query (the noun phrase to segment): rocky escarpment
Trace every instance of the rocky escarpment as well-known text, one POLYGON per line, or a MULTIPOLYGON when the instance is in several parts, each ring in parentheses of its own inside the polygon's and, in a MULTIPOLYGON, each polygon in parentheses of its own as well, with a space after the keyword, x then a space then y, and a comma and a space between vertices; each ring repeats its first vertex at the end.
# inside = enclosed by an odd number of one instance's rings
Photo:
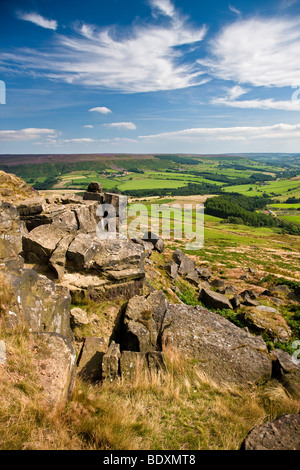
MULTIPOLYGON (((290 355, 278 349, 270 352, 260 333, 267 333, 275 342, 287 342, 291 337, 291 330, 278 310, 261 304, 261 299, 275 292, 259 292, 230 285, 214 275, 209 266, 200 266, 196 260, 179 250, 175 251, 167 263, 159 266, 172 286, 173 304, 161 289, 156 289, 147 282, 145 266, 152 269, 155 256, 162 256, 165 250, 164 241, 150 231, 139 239, 130 240, 117 236, 99 237, 98 227, 107 231, 117 228, 122 218, 119 195, 103 194, 98 183, 92 183, 82 197, 74 195, 42 197, 37 195, 12 204, 3 201, 0 212, 0 262, 3 279, 12 292, 9 310, 4 313, 8 328, 25 323, 33 334, 36 366, 44 392, 45 402, 55 409, 64 404, 72 392, 77 377, 95 383, 122 379, 132 383, 141 372, 150 374, 167 369, 165 354, 168 348, 174 348, 221 384, 228 383, 246 386, 265 383, 273 379, 280 381, 290 395, 299 398, 300 369, 292 360, 290 355), (192 285, 197 294, 197 305, 185 305, 176 295, 178 279, 192 285), (244 327, 236 326, 217 312, 224 309, 234 314, 241 306, 246 309, 242 317, 244 327), (110 211, 98 210, 109 205, 114 209, 110 211), (109 327, 105 329, 103 325, 109 316, 109 327), (101 310, 101 319, 97 315, 96 309, 101 310)), ((294 294, 297 302, 297 293, 285 292, 284 296, 294 294)))

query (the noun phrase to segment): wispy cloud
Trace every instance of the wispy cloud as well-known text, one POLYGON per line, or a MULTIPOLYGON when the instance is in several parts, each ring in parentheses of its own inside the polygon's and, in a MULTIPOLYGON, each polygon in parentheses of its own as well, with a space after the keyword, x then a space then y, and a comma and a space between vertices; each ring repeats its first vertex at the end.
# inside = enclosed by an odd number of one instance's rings
POLYGON ((209 73, 218 78, 235 81, 241 84, 251 84, 255 86, 279 87, 300 85, 300 16, 296 17, 264 18, 257 17, 244 20, 238 20, 224 28, 211 44, 211 57, 206 60, 199 60, 199 64, 208 66, 209 73))
POLYGON ((32 128, 27 128, 19 130, 0 130, 0 141, 22 141, 33 140, 38 139, 44 136, 50 137, 54 137, 58 134, 54 129, 32 128))
POLYGON ((171 20, 163 24, 144 22, 135 23, 130 30, 123 31, 119 28, 99 28, 93 25, 83 24, 77 28, 74 35, 56 35, 54 44, 46 50, 36 50, 22 49, 13 53, 9 52, 3 54, 0 63, 3 69, 15 70, 66 82, 88 86, 104 88, 126 93, 145 92, 185 88, 206 83, 209 79, 205 77, 200 65, 188 54, 189 50, 186 46, 196 48, 206 35, 206 26, 195 27, 189 23, 187 19, 176 13, 174 5, 168 0, 152 0, 151 7, 168 16, 171 20))
POLYGON ((108 114, 113 112, 108 108, 106 107, 95 107, 88 110, 91 112, 97 112, 101 114, 108 114))
POLYGON ((176 15, 176 11, 173 4, 168 0, 150 0, 150 4, 154 10, 157 10, 162 14, 166 16, 173 17, 176 15))
POLYGON ((241 13, 241 11, 236 8, 230 4, 229 3, 228 7, 230 11, 238 15, 242 14, 241 13))
POLYGON ((134 130, 136 129, 136 125, 134 123, 130 122, 115 122, 113 123, 105 124, 106 127, 112 128, 125 129, 130 130, 134 130))
POLYGON ((58 26, 58 24, 56 20, 51 20, 43 17, 37 13, 35 12, 31 12, 25 13, 27 12, 18 11, 16 14, 19 19, 27 21, 34 23, 34 24, 47 29, 56 30, 58 26))
POLYGON ((96 142, 96 140, 91 138, 75 138, 71 139, 64 139, 63 142, 68 143, 72 142, 77 143, 89 143, 96 142))
POLYGON ((92 128, 95 126, 91 125, 85 125, 82 127, 87 128, 92 128))
POLYGON ((297 98, 293 99, 291 95, 291 100, 275 100, 272 98, 264 99, 238 100, 238 98, 249 91, 239 86, 235 86, 230 89, 225 97, 216 97, 211 100, 211 103, 215 105, 222 105, 235 108, 250 109, 273 109, 291 111, 300 111, 300 99, 297 98))
POLYGON ((269 139, 274 140, 291 138, 292 139, 298 139, 300 136, 300 123, 293 125, 282 123, 270 126, 255 126, 233 127, 199 128, 194 128, 177 131, 145 136, 140 136, 141 139, 150 140, 162 140, 166 139, 174 141, 174 140, 191 142, 191 140, 202 142, 203 140, 214 141, 243 141, 245 142, 255 140, 269 139))

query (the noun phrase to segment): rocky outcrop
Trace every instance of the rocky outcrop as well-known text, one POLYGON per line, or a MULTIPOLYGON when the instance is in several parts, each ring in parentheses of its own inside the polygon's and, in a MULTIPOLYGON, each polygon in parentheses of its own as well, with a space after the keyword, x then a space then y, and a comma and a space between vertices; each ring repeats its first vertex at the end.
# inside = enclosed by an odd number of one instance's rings
POLYGON ((194 307, 183 305, 173 305, 169 304, 164 316, 162 327, 162 344, 169 344, 177 348, 185 356, 197 359, 201 368, 212 376, 215 380, 242 384, 268 381, 271 377, 272 363, 265 343, 262 338, 253 336, 246 331, 234 325, 221 316, 198 306, 194 307))
POLYGON ((6 202, 14 204, 23 200, 29 198, 38 194, 37 192, 21 179, 16 176, 17 175, 7 173, 3 171, 0 171, 0 201, 6 202))
POLYGON ((242 450, 300 450, 300 414, 296 415, 284 415, 273 421, 254 428, 249 434, 242 445, 242 450))

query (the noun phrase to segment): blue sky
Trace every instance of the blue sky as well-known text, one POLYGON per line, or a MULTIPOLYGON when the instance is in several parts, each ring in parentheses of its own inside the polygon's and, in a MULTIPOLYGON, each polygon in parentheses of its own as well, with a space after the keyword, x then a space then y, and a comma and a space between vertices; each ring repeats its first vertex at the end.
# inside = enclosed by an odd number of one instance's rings
POLYGON ((3 83, 0 97, 0 153, 221 153, 244 152, 300 152, 300 0, 245 1, 159 0, 24 0, 2 0, 0 24, 0 80, 6 85, 6 104, 3 103, 3 83))

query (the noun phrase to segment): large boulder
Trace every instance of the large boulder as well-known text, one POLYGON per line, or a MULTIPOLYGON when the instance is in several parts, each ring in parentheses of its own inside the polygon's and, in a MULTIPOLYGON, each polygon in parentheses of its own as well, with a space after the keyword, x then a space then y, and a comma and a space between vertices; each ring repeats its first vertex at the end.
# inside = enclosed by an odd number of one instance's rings
POLYGON ((76 372, 76 352, 70 340, 60 334, 54 333, 39 333, 36 337, 36 344, 34 348, 35 352, 34 359, 38 376, 39 385, 43 388, 43 392, 45 404, 53 410, 63 407, 71 395, 75 384, 76 372))
POLYGON ((27 235, 23 236, 23 249, 25 260, 32 263, 43 264, 47 264, 52 254, 55 250, 62 239, 64 238, 66 234, 64 230, 60 228, 56 227, 52 225, 41 225, 31 230, 27 235))
POLYGON ((80 233, 76 236, 68 247, 66 255, 69 265, 80 270, 85 270, 93 267, 94 262, 96 254, 101 250, 101 241, 97 237, 93 237, 87 234, 80 233))
POLYGON ((216 380, 222 382, 231 382, 242 384, 263 382, 270 379, 272 370, 272 362, 265 343, 262 338, 251 335, 247 331, 236 326, 218 314, 209 311, 199 306, 193 307, 185 305, 173 305, 169 304, 164 316, 162 327, 162 344, 169 344, 177 349, 183 354, 199 361, 199 366, 216 380))
POLYGON ((203 286, 200 290, 199 295, 199 299, 207 308, 218 309, 231 309, 233 308, 231 303, 229 299, 224 295, 211 290, 212 289, 203 288, 203 286))
POLYGON ((194 261, 189 258, 179 249, 177 249, 173 254, 173 259, 178 265, 178 273, 182 275, 185 275, 195 270, 195 265, 194 261))
POLYGON ((276 339, 282 342, 287 342, 291 337, 291 330, 287 324, 285 320, 276 309, 268 306, 260 305, 250 309, 245 313, 244 318, 248 325, 256 330, 260 332, 266 332, 272 337, 270 338, 276 339))
POLYGON ((282 416, 275 420, 274 421, 263 424, 252 429, 242 445, 242 450, 300 450, 300 414, 291 415, 291 414, 282 416))

